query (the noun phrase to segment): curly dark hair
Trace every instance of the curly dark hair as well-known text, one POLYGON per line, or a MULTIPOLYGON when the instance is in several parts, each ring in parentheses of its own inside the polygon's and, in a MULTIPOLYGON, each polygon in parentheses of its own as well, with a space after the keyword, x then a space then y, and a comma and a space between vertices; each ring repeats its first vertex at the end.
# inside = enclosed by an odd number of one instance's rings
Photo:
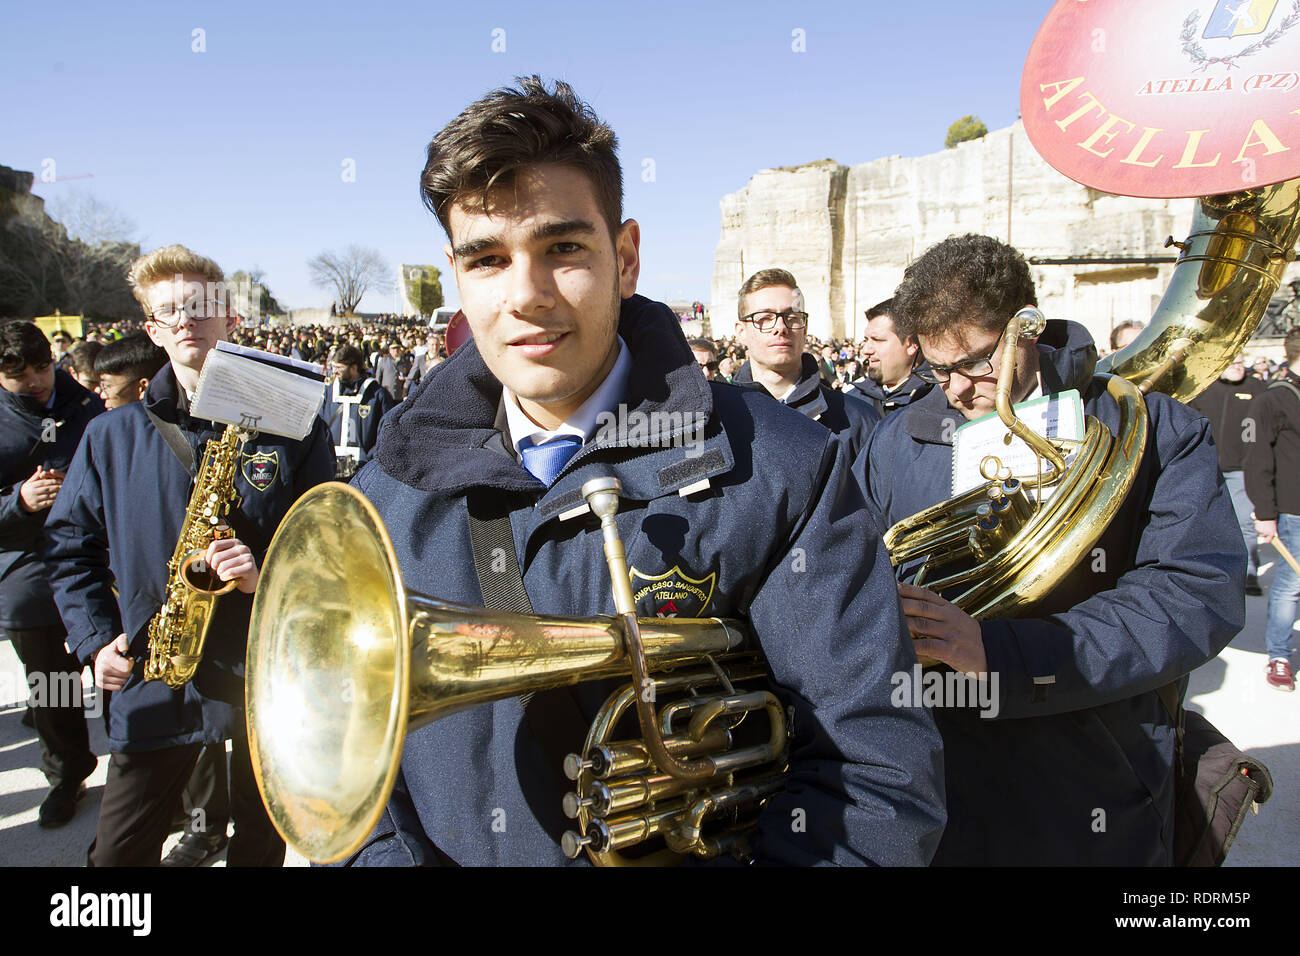
POLYGON ((905 269, 903 281, 895 291, 893 317, 896 333, 902 338, 918 335, 934 337, 943 336, 972 323, 988 333, 1000 331, 1015 312, 1027 305, 1037 305, 1036 293, 1027 262, 1013 247, 987 236, 969 234, 959 237, 951 237, 933 246, 905 269))
POLYGON ((420 184, 424 204, 436 215, 450 238, 449 218, 451 207, 477 198, 485 210, 492 190, 511 186, 519 170, 542 164, 554 164, 581 170, 592 180, 598 204, 613 236, 622 222, 622 170, 616 153, 617 137, 567 83, 556 81, 552 92, 547 90, 540 76, 516 77, 517 88, 499 88, 476 101, 438 132, 428 147, 420 184))

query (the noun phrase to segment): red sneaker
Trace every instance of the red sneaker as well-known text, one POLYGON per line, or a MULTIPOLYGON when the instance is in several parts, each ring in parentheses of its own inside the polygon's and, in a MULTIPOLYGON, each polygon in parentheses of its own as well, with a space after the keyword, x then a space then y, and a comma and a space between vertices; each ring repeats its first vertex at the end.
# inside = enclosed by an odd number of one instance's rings
POLYGON ((1279 658, 1270 660, 1266 673, 1267 684, 1285 692, 1293 692, 1295 688, 1295 681, 1289 660, 1279 658))

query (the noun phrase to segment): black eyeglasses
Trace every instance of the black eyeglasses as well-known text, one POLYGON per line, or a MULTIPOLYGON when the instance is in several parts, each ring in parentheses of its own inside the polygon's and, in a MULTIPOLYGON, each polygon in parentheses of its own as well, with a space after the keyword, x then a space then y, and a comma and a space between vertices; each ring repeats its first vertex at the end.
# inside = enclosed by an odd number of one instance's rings
POLYGON ((755 328, 762 333, 773 329, 778 318, 783 320, 787 329, 791 331, 799 331, 807 326, 808 313, 790 310, 779 312, 763 310, 741 317, 740 322, 752 322, 755 328))
POLYGON ((225 317, 227 313, 225 303, 215 300, 208 300, 204 302, 187 303, 182 306, 164 306, 154 310, 151 316, 151 321, 160 327, 169 330, 177 327, 182 316, 190 316, 199 322, 215 316, 225 317))
POLYGON ((968 379, 980 378, 993 373, 992 358, 997 353, 1001 340, 1005 333, 1005 327, 987 356, 969 360, 949 366, 939 366, 931 364, 927 367, 919 367, 915 369, 915 374, 924 381, 934 384, 946 384, 951 378, 953 372, 959 373, 968 379))

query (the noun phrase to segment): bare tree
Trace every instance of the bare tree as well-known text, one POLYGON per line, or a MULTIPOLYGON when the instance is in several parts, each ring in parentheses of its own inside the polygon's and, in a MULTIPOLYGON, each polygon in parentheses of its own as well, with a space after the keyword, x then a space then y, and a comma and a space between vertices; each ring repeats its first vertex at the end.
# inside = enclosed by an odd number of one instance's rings
POLYGON ((334 288, 336 298, 344 314, 353 313, 366 293, 371 289, 382 292, 392 290, 392 280, 389 267, 379 252, 372 248, 352 245, 342 252, 324 252, 308 261, 312 282, 319 287, 334 288))
POLYGON ((51 217, 64 226, 69 236, 93 247, 102 242, 137 242, 137 227, 134 221, 112 204, 100 199, 86 189, 76 189, 52 201, 47 204, 51 217))

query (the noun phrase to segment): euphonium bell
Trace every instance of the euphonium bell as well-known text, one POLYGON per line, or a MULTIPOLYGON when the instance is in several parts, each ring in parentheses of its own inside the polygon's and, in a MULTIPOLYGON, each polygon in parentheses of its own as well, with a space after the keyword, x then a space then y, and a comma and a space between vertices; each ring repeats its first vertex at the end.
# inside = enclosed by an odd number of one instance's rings
MULTIPOLYGON (((260 791, 274 824, 288 843, 314 862, 335 862, 358 850, 381 816, 394 784, 406 734, 437 718, 491 701, 630 672, 628 622, 622 617, 561 618, 513 614, 434 600, 404 588, 391 541, 375 508, 358 491, 339 483, 323 484, 306 493, 285 515, 266 556, 252 612, 245 683, 251 759, 260 791)), ((752 671, 757 654, 742 654, 745 636, 738 623, 715 619, 636 618, 645 657, 658 670, 673 673, 657 683, 671 682, 681 665, 742 659, 752 671)), ((576 852, 611 852, 633 841, 626 834, 639 827, 647 836, 679 828, 669 824, 680 819, 688 837, 698 817, 716 812, 684 786, 661 788, 686 807, 674 809, 652 799, 622 803, 640 808, 614 822, 620 840, 574 834, 565 846, 576 852)), ((711 745, 730 746, 729 722, 740 712, 770 708, 770 701, 725 702, 711 720, 674 730, 670 715, 658 749, 683 757, 702 754, 711 745)), ((606 708, 607 727, 591 731, 592 746, 573 758, 575 778, 600 759, 614 719, 606 708)), ((727 781, 735 768, 724 753, 706 777, 727 781)), ((778 707, 777 758, 784 757, 785 726, 778 707)), ((586 833, 590 815, 576 812, 586 833)), ((754 748, 740 752, 749 767, 754 748)), ((774 787, 764 778, 762 800, 774 787)), ((659 772, 653 760, 638 769, 659 772)))

